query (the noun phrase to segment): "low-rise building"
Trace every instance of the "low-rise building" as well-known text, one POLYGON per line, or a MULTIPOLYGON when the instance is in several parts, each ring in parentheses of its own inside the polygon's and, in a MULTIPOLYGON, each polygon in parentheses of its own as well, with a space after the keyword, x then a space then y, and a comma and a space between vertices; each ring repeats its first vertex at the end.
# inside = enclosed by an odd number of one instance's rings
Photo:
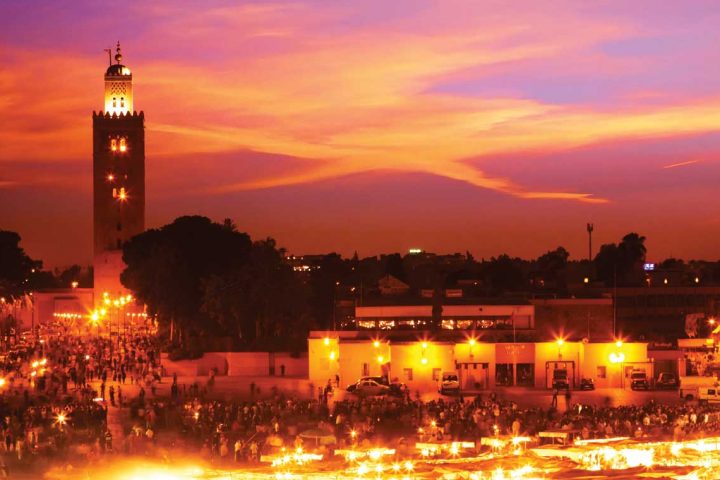
POLYGON ((634 369, 644 369, 649 378, 654 378, 653 362, 648 358, 647 343, 612 342, 592 343, 584 341, 574 342, 559 339, 553 342, 512 342, 499 343, 485 342, 471 332, 385 331, 313 331, 308 339, 309 361, 309 379, 318 386, 339 381, 342 388, 365 376, 385 376, 390 380, 404 383, 413 391, 425 392, 435 390, 444 372, 457 372, 463 390, 474 391, 503 386, 525 386, 539 388, 550 388, 555 370, 565 370, 571 387, 578 387, 582 378, 592 378, 598 388, 629 387, 628 378, 634 369))

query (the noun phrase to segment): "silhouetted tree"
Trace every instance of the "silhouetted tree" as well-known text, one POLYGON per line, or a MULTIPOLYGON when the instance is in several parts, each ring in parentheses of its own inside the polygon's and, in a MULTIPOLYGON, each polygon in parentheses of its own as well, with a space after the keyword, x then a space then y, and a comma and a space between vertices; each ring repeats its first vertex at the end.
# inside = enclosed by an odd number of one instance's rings
POLYGON ((247 234, 234 231, 201 216, 186 216, 160 228, 149 230, 134 237, 124 245, 123 259, 127 266, 121 276, 122 284, 132 291, 138 300, 146 304, 151 313, 156 313, 161 326, 169 330, 171 342, 176 336, 181 346, 186 343, 189 335, 199 332, 206 332, 217 326, 208 322, 199 314, 203 299, 203 280, 213 275, 224 275, 247 264, 252 242, 247 234))
POLYGON ((201 310, 222 327, 224 332, 241 339, 246 346, 261 338, 276 338, 275 347, 288 345, 276 339, 305 338, 308 331, 298 328, 306 311, 305 294, 302 284, 294 274, 291 266, 284 261, 284 252, 276 248, 275 240, 269 238, 264 240, 254 242, 247 263, 223 276, 212 275, 203 282, 203 304, 201 310))
POLYGON ((627 286, 640 285, 644 282, 643 267, 646 257, 645 237, 641 236, 636 233, 631 233, 624 236, 619 244, 608 244, 602 245, 594 261, 598 277, 609 287, 615 285, 627 286))
POLYGON ((619 262, 620 271, 623 284, 628 285, 639 285, 643 284, 644 273, 643 268, 646 258, 645 236, 641 236, 636 233, 630 233, 625 235, 618 246, 619 262))
POLYGON ((385 263, 385 275, 391 275, 403 281, 407 280, 406 279, 406 273, 404 269, 403 263, 403 259, 399 253, 393 253, 384 257, 385 263))
POLYGON ((319 268, 311 272, 309 284, 310 288, 310 297, 309 301, 310 313, 319 328, 331 328, 334 314, 335 303, 341 290, 345 287, 349 277, 350 269, 347 262, 337 253, 331 253, 323 257, 319 264, 319 268))
POLYGON ((557 248, 544 254, 537 259, 536 264, 538 271, 544 280, 553 283, 556 287, 561 289, 566 286, 566 282, 565 275, 569 256, 569 252, 564 247, 557 247, 557 248))
POLYGON ((616 281, 619 255, 617 245, 613 243, 609 244, 605 244, 601 246, 594 260, 596 273, 599 279, 608 287, 614 286, 616 281))
POLYGON ((493 258, 483 266, 483 274, 487 284, 489 284, 495 294, 511 291, 521 290, 525 285, 525 280, 521 266, 522 260, 517 258, 512 258, 505 254, 493 258))
POLYGON ((23 296, 30 291, 33 286, 31 277, 34 271, 39 271, 42 266, 42 262, 30 258, 20 246, 21 236, 15 232, 0 230, 0 295, 9 300, 18 298, 23 296))

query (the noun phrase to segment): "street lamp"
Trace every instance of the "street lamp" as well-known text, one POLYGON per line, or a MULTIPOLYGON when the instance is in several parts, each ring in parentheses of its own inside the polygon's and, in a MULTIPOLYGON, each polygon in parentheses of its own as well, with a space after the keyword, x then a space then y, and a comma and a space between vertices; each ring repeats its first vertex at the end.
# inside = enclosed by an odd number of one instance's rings
POLYGON ((563 338, 559 338, 556 340, 556 344, 558 348, 558 359, 562 360, 562 348, 564 344, 564 340, 563 338))

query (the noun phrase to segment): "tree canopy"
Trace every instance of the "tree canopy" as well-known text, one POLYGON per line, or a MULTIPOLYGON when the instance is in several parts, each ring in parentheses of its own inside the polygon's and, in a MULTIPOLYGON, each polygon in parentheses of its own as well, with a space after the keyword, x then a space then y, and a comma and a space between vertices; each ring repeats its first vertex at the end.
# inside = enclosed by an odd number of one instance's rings
POLYGON ((644 284, 643 265, 646 259, 645 237, 633 232, 625 235, 619 244, 608 244, 602 245, 594 260, 596 270, 598 278, 604 282, 606 286, 635 286, 644 284))
POLYGON ((135 294, 136 298, 147 305, 150 312, 156 314, 162 331, 166 332, 170 342, 185 348, 197 340, 225 337, 234 345, 247 347, 269 338, 284 338, 305 335, 306 331, 297 329, 299 322, 306 321, 303 288, 290 266, 284 260, 284 253, 271 238, 252 242, 248 234, 239 232, 231 221, 227 220, 220 224, 200 216, 186 216, 158 229, 152 229, 134 237, 124 246, 123 257, 127 267, 121 276, 122 283, 135 294))
POLYGON ((15 232, 0 230, 0 296, 9 299, 15 299, 23 296, 31 290, 33 286, 31 281, 31 277, 34 272, 42 267, 42 262, 31 259, 20 246, 21 236, 15 232))

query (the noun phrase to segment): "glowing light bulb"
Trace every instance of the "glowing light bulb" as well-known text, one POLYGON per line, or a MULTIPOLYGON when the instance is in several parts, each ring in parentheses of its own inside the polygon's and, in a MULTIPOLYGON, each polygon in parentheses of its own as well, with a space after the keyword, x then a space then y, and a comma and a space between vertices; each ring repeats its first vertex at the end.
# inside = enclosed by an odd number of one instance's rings
POLYGON ((59 413, 56 418, 56 422, 60 425, 65 425, 66 423, 66 415, 63 413, 59 413))

